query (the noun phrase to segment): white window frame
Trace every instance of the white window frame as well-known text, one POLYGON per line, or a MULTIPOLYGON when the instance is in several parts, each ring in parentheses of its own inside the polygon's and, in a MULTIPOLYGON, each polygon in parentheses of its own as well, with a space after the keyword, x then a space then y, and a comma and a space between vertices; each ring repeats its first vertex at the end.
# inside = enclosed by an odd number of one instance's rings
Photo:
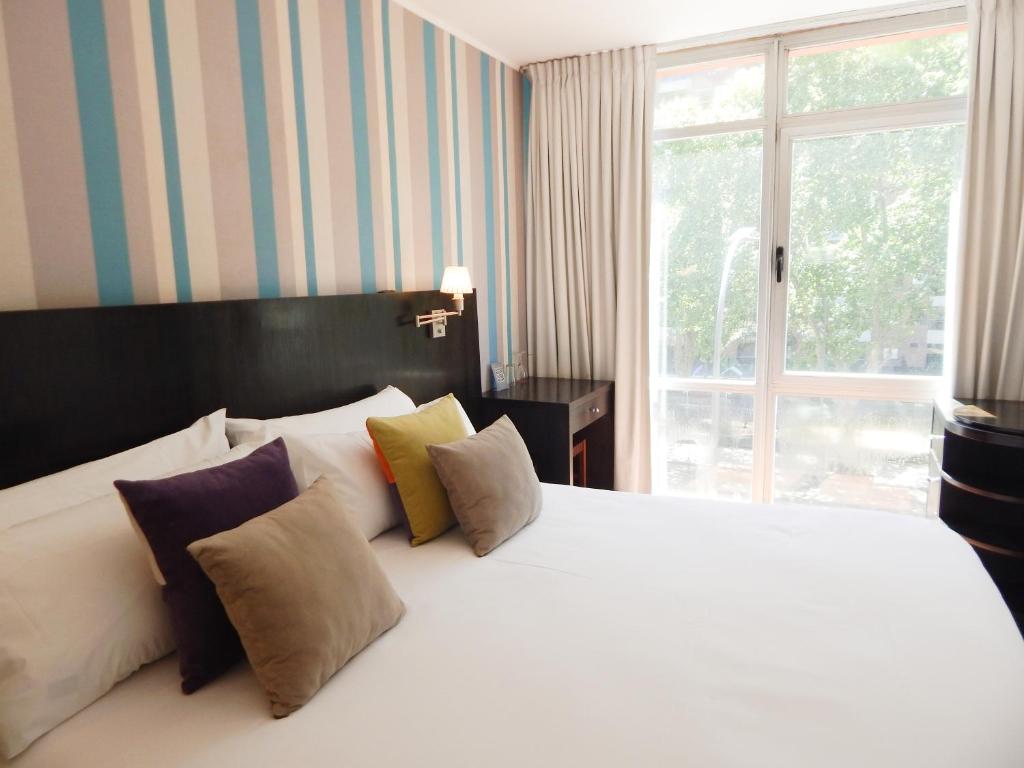
MULTIPOLYGON (((788 243, 790 162, 793 139, 966 122, 968 97, 962 96, 798 114, 785 114, 788 51, 833 42, 870 38, 966 22, 966 8, 956 7, 770 36, 745 42, 720 44, 659 54, 658 69, 759 54, 765 57, 764 116, 757 118, 653 131, 655 142, 760 129, 763 138, 760 255, 763 268, 759 270, 755 375, 753 380, 712 379, 654 374, 651 383, 652 391, 681 391, 737 393, 754 397, 753 501, 772 501, 773 489, 776 398, 787 395, 929 403, 940 391, 943 376, 790 372, 785 371, 785 331, 789 249, 788 243), (774 280, 774 254, 777 244, 785 247, 787 276, 780 284, 774 280)), ((655 477, 655 490, 664 490, 655 477)))

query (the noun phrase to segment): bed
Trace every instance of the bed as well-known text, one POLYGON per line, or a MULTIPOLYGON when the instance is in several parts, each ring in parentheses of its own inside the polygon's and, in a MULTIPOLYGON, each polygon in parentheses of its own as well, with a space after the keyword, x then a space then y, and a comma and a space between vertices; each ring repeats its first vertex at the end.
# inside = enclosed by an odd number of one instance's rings
POLYGON ((409 609, 402 623, 353 660, 304 708, 283 721, 269 719, 265 697, 245 664, 191 697, 179 694, 174 657, 146 668, 32 746, 15 764, 20 768, 264 765, 327 766, 519 766, 523 765, 846 766, 1020 767, 1024 748, 1024 646, 1007 609, 968 545, 937 521, 872 512, 683 501, 548 485, 542 517, 486 558, 475 558, 455 530, 428 546, 411 549, 398 529, 375 539, 372 545, 409 609))
MULTIPOLYGON (((405 619, 342 669, 306 706, 283 721, 270 719, 265 696, 245 663, 191 696, 180 694, 175 656, 145 667, 10 761, 17 768, 264 765, 345 766, 890 766, 1013 768, 1024 764, 1024 646, 1005 604, 969 546, 938 521, 873 512, 683 500, 545 485, 541 518, 484 558, 476 558, 456 529, 426 546, 411 548, 399 528, 375 538, 371 545, 407 607, 405 619)), ((427 390, 450 385, 421 374, 405 377, 427 390)), ((466 365, 465 389, 471 390, 476 368, 466 365)), ((437 297, 413 298, 413 310, 437 297)), ((311 388, 327 398, 322 379, 311 388)))

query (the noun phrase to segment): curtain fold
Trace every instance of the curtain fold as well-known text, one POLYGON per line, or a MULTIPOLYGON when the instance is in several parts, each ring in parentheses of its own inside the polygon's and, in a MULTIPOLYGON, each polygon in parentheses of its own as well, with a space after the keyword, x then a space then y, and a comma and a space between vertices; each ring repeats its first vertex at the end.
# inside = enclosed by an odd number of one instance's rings
POLYGON ((969 4, 971 81, 958 270, 958 314, 954 395, 967 398, 1024 399, 1024 0, 974 0, 969 4))
POLYGON ((649 307, 650 189, 655 66, 655 47, 646 46, 533 64, 526 69, 532 83, 527 192, 527 320, 529 345, 538 375, 615 380, 615 487, 620 490, 650 491, 649 307))

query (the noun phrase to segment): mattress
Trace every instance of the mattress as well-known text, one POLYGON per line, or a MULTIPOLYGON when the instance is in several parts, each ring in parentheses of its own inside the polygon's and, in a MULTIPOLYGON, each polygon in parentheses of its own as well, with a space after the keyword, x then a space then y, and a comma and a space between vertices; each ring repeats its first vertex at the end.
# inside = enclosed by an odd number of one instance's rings
POLYGON ((1024 763, 1024 644, 1003 602, 970 547, 938 521, 873 512, 683 500, 544 486, 544 510, 536 522, 483 559, 475 557, 457 529, 429 544, 411 549, 398 530, 376 538, 372 544, 408 609, 403 621, 347 665, 303 708, 284 720, 272 720, 265 697, 245 663, 190 697, 179 693, 175 656, 141 670, 11 761, 17 768, 115 766, 746 766, 1018 768, 1024 763))

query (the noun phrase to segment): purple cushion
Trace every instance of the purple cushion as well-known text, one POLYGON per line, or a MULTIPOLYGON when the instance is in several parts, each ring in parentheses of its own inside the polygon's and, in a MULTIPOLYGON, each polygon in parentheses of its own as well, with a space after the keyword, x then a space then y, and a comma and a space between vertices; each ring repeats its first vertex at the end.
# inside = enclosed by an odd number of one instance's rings
POLYGON ((238 526, 295 498, 299 494, 283 440, 279 438, 243 458, 223 465, 162 479, 141 481, 118 481, 114 483, 146 538, 166 582, 163 591, 178 648, 183 692, 191 693, 223 672, 243 655, 240 641, 222 606, 212 583, 185 548, 192 542, 238 526))

